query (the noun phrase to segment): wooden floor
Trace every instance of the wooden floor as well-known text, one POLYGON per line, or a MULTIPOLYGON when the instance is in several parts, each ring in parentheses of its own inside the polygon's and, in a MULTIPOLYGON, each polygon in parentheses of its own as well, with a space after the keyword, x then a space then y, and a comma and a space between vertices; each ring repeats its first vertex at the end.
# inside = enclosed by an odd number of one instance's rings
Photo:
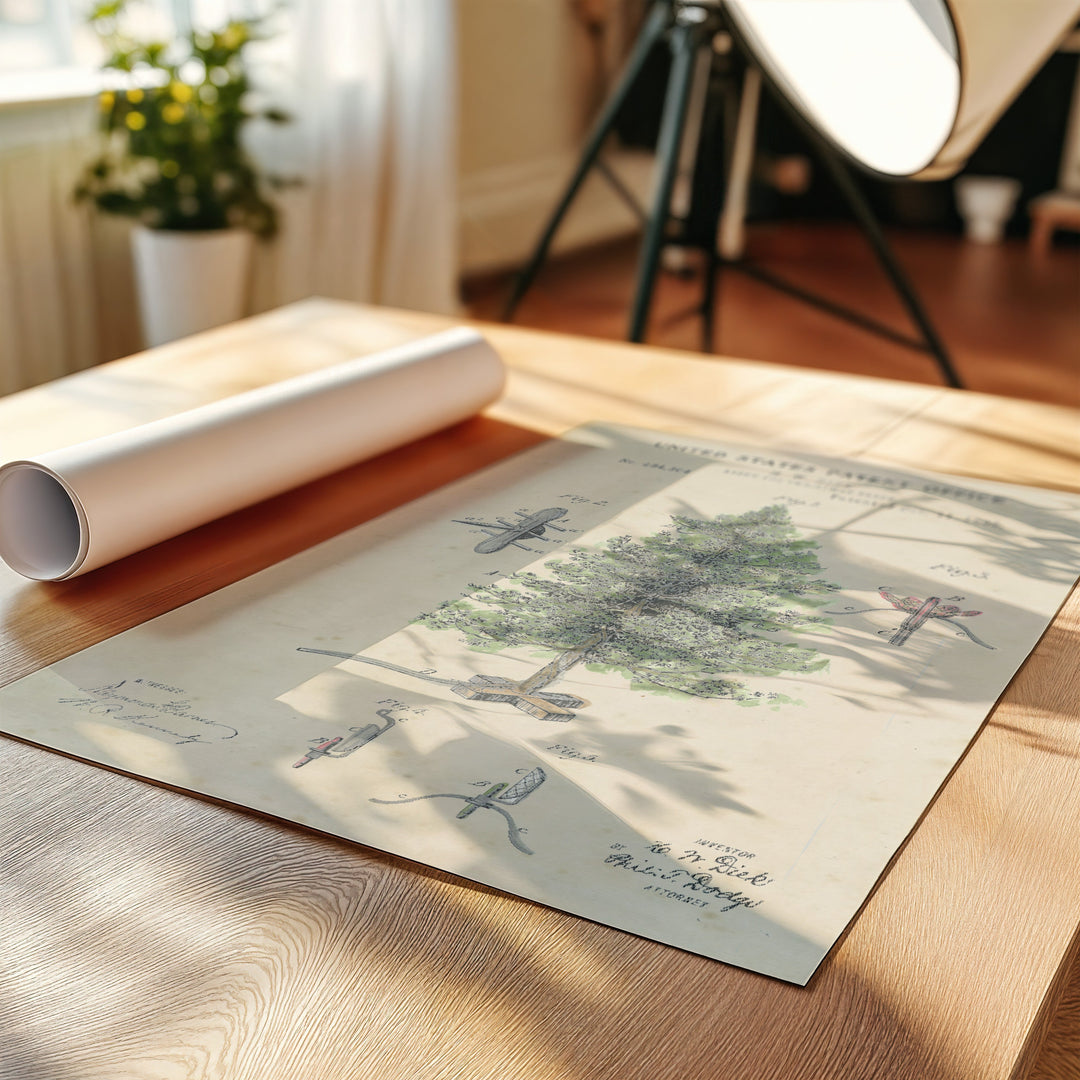
MULTIPOLYGON (((1020 238, 989 246, 970 244, 958 236, 933 232, 894 231, 889 236, 968 389, 1080 407, 1080 246, 1060 241, 1044 258, 1034 257, 1020 238)), ((718 324, 713 351, 733 356, 921 382, 939 381, 936 365, 927 354, 876 337, 734 271, 724 273, 718 292, 718 324)), ((781 223, 749 227, 747 254, 767 269, 909 334, 910 330, 903 308, 856 228, 840 224, 781 223)), ((513 321, 528 327, 624 340, 636 272, 637 241, 632 238, 550 261, 520 306, 513 321)), ((701 350, 701 324, 694 310, 701 298, 700 275, 663 272, 657 285, 647 340, 656 345, 701 350)), ((507 294, 509 275, 466 283, 468 314, 497 321, 507 294)))

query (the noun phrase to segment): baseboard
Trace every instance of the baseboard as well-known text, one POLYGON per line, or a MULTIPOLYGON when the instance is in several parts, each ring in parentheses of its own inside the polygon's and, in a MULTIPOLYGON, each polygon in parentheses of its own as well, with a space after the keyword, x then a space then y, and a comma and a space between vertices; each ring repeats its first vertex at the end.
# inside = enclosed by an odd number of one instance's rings
MULTIPOLYGON (((517 266, 528 256, 577 163, 576 156, 568 154, 492 168, 463 176, 459 183, 460 254, 462 274, 482 274, 517 266)), ((609 184, 595 169, 579 192, 552 245, 553 253, 564 252, 633 233, 640 227, 638 218, 609 184)), ((648 204, 652 185, 653 155, 647 152, 618 150, 605 155, 605 161, 643 206, 648 204)))

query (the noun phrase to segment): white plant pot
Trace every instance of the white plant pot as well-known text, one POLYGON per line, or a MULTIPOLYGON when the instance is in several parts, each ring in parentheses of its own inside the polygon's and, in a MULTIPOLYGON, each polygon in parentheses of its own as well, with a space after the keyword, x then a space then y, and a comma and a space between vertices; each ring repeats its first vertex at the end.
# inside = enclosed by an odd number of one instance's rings
POLYGON ((1000 242, 1004 235, 1006 224, 1012 215, 1021 190, 1021 182, 1013 178, 992 176, 964 176, 957 179, 954 184, 957 205, 965 224, 965 232, 968 239, 977 243, 991 244, 1000 242))
POLYGON ((245 316, 253 236, 249 231, 241 229, 198 231, 153 230, 137 224, 132 231, 132 245, 137 292, 146 345, 156 346, 245 316))

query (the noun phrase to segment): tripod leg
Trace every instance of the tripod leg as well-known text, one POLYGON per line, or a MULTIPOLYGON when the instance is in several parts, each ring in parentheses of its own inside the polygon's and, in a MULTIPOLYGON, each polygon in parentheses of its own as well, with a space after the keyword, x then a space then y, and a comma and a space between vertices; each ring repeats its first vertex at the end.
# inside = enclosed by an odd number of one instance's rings
POLYGON ((702 299, 702 352, 712 352, 716 347, 716 333, 720 272, 728 255, 724 240, 726 222, 730 231, 728 236, 741 250, 747 194, 754 150, 759 81, 753 68, 737 63, 737 58, 728 55, 720 82, 722 90, 722 108, 720 112, 723 140, 722 166, 719 181, 705 199, 706 218, 704 253, 706 257, 702 299))
POLYGON ((651 303, 660 253, 669 217, 672 194, 693 74, 697 49, 706 41, 704 23, 677 23, 671 34, 672 64, 656 150, 657 164, 657 182, 652 212, 642 245, 635 296, 627 339, 635 343, 643 341, 651 303))
POLYGON ((717 237, 719 252, 726 259, 740 258, 744 253, 746 215, 750 182, 756 144, 757 119, 761 85, 761 72, 751 64, 745 70, 735 116, 731 118, 734 127, 729 158, 725 163, 727 181, 717 237))
POLYGON ((606 102, 591 131, 576 169, 546 225, 528 262, 519 275, 503 313, 504 320, 511 319, 519 303, 530 287, 546 257, 556 232, 614 125, 618 112, 637 79, 652 49, 662 38, 671 22, 671 6, 668 0, 656 0, 638 36, 615 89, 606 102))
POLYGON ((825 163, 843 195, 850 205, 880 264, 892 283, 913 322, 920 332, 927 349, 932 354, 947 386, 963 389, 963 384, 953 365, 946 349, 929 319, 914 289, 894 254, 865 196, 836 152, 814 133, 820 157, 825 163))
POLYGON ((718 303, 718 271, 720 267, 720 259, 715 251, 706 249, 704 253, 705 260, 703 278, 702 305, 701 310, 702 352, 709 353, 714 352, 716 336, 716 314, 718 303))
MULTIPOLYGON (((681 225, 680 231, 685 232, 695 205, 695 192, 701 143, 706 136, 706 128, 710 110, 710 85, 712 77, 713 58, 711 50, 699 49, 696 55, 679 152, 671 203, 668 209, 669 222, 681 225)), ((661 266, 668 271, 685 272, 692 269, 685 247, 679 246, 661 252, 661 266)), ((643 227, 647 228, 649 220, 648 214, 642 214, 643 227)))

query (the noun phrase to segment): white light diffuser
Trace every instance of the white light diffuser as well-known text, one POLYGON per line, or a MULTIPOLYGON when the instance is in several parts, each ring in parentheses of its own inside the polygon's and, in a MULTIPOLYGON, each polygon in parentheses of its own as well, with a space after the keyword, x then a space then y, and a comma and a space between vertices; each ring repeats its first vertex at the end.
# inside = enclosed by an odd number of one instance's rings
POLYGON ((932 179, 950 176, 959 170, 993 123, 1076 21, 1080 6, 1075 0, 832 0, 727 0, 727 11, 760 66, 816 129, 860 164, 886 176, 932 179))

